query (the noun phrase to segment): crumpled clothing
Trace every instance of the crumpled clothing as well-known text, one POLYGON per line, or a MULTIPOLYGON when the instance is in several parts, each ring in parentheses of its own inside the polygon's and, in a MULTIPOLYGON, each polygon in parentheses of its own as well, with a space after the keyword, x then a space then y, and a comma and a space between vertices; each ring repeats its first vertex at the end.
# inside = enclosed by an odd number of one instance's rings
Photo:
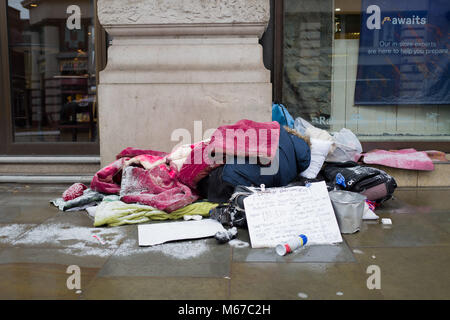
POLYGON ((197 202, 175 211, 170 214, 152 207, 138 204, 128 204, 121 201, 104 201, 96 208, 94 226, 98 227, 106 225, 112 227, 120 226, 124 225, 146 223, 152 221, 176 220, 181 219, 185 216, 199 215, 203 217, 209 217, 210 210, 212 210, 219 205, 217 204, 206 202, 197 202))
POLYGON ((406 149, 402 150, 394 151, 376 150, 372 151, 363 155, 363 162, 367 164, 376 164, 389 167, 411 170, 430 171, 434 171, 434 166, 433 162, 427 154, 426 152, 419 152, 414 149, 406 149))
POLYGON ((102 202, 105 196, 105 195, 90 189, 86 189, 83 194, 83 195, 75 199, 68 201, 64 201, 63 198, 55 199, 50 202, 57 207, 62 211, 80 211, 84 210, 89 207, 95 206, 102 202))

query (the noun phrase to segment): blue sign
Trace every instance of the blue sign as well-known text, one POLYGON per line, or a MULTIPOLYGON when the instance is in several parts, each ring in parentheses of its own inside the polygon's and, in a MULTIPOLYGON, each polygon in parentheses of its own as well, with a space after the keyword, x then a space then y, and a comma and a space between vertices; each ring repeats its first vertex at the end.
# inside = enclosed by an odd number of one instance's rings
POLYGON ((450 104, 450 77, 449 44, 450 0, 362 0, 362 19, 358 68, 355 96, 355 105, 391 105, 414 104, 450 104))

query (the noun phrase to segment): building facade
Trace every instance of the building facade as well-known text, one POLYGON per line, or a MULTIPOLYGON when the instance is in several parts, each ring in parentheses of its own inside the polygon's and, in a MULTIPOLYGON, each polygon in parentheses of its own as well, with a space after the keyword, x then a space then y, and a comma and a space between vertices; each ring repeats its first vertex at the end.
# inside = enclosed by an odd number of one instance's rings
POLYGON ((334 132, 346 127, 357 134, 366 150, 411 148, 450 152, 450 63, 448 59, 450 6, 446 0, 405 0, 392 2, 384 0, 309 0, 189 1, 173 0, 167 1, 139 0, 130 4, 114 0, 1 0, 0 8, 0 155, 4 157, 33 156, 102 156, 106 164, 121 147, 131 146, 169 151, 171 134, 177 127, 194 131, 194 121, 204 121, 203 130, 242 118, 270 121, 271 102, 283 103, 294 117, 302 117, 316 126, 334 132))

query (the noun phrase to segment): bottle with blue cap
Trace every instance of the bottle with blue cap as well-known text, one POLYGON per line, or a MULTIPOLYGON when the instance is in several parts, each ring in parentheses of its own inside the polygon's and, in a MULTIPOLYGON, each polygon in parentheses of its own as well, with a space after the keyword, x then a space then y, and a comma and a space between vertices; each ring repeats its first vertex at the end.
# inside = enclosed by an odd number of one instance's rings
POLYGON ((285 243, 279 244, 276 248, 277 255, 284 256, 291 253, 300 248, 305 246, 308 242, 308 237, 302 234, 298 237, 291 239, 285 243))

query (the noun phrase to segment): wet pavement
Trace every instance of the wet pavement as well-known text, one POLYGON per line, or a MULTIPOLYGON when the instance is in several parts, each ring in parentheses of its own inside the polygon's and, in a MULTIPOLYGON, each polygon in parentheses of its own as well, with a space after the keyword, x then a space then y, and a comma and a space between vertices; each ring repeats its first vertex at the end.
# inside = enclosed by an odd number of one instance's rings
POLYGON ((401 189, 396 192, 396 198, 377 211, 381 218, 391 218, 393 226, 386 226, 376 222, 364 222, 361 232, 344 236, 344 243, 337 246, 312 246, 286 257, 278 257, 272 249, 250 249, 248 232, 241 229, 237 241, 221 246, 213 239, 179 242, 148 248, 139 248, 137 241, 137 226, 126 226, 114 228, 93 228, 93 222, 85 212, 62 213, 49 204, 49 200, 60 196, 67 186, 42 186, 0 185, 0 290, 0 299, 113 299, 240 300, 377 299, 450 299, 450 189, 401 189), (79 266, 81 273, 81 290, 69 290, 67 268, 73 265, 79 266), (381 272, 381 290, 368 290, 369 266, 377 266, 381 272))

